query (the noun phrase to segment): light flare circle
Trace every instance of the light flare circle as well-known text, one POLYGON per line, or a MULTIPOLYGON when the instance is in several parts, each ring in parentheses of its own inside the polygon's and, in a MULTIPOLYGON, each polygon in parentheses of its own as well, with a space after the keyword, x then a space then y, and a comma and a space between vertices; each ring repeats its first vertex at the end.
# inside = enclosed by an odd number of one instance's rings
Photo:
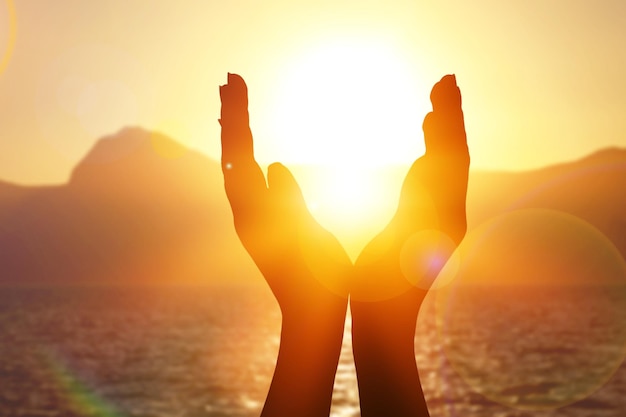
POLYGON ((524 209, 500 215, 472 231, 459 247, 460 263, 457 275, 451 284, 436 293, 437 324, 446 355, 451 365, 474 391, 492 400, 513 408, 535 410, 558 408, 582 400, 607 382, 623 361, 626 350, 626 263, 615 245, 595 227, 577 217, 562 212, 539 209, 524 209))
POLYGON ((6 6, 5 10, 6 12, 6 16, 0 15, 0 24, 6 24, 6 30, 4 33, 0 33, 0 57, 0 75, 2 74, 9 64, 14 51, 16 38, 16 17, 15 6, 13 0, 8 0, 5 2, 6 6))

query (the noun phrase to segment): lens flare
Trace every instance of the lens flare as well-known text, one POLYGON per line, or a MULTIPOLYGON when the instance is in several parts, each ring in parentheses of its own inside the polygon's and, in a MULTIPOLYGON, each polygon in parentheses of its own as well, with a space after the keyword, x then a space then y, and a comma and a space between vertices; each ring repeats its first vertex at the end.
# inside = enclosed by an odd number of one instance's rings
POLYGON ((3 18, 2 14, 0 14, 0 23, 6 24, 6 33, 0 33, 0 56, 0 74, 2 74, 8 65, 13 53, 16 36, 16 18, 14 2, 11 0, 6 0, 6 16, 3 18))
POLYGON ((454 255, 455 245, 451 238, 437 230, 425 230, 415 234, 406 241, 400 253, 400 265, 404 276, 413 285, 426 290, 440 288, 450 283, 457 271, 459 262, 458 256, 454 255))
POLYGON ((548 409, 560 407, 582 399, 603 385, 616 370, 624 359, 626 343, 626 264, 615 246, 600 231, 580 219, 565 213, 547 210, 529 209, 508 213, 493 219, 469 234, 459 249, 460 262, 455 281, 437 293, 437 321, 446 355, 456 371, 475 391, 494 401, 520 409, 548 409))
POLYGON ((103 417, 121 417, 123 414, 112 404, 101 397, 80 378, 75 374, 60 356, 49 350, 45 349, 41 349, 41 354, 42 358, 47 365, 54 379, 55 386, 65 397, 69 404, 77 413, 87 415, 95 415, 103 417))
POLYGON ((41 138, 56 153, 73 161, 80 159, 91 149, 95 141, 125 126, 139 126, 149 112, 150 103, 141 103, 140 98, 151 94, 147 72, 135 57, 116 47, 105 44, 81 43, 58 54, 43 68, 36 99, 36 108, 37 120, 41 138))

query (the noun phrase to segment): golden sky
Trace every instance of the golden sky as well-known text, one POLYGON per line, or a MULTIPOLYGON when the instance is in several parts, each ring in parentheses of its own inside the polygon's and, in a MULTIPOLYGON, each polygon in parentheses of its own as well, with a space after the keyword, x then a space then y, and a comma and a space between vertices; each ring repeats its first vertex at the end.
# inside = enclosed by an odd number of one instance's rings
POLYGON ((455 73, 462 93, 473 168, 521 170, 576 158, 606 146, 626 146, 626 2, 620 1, 553 0, 517 1, 484 0, 466 1, 277 0, 101 1, 64 0, 0 1, 0 179, 25 184, 65 182, 74 166, 98 138, 131 124, 161 130, 185 144, 217 158, 219 154, 219 108, 218 85, 225 83, 227 71, 242 74, 248 82, 253 129, 260 162, 319 163, 331 155, 334 163, 408 163, 421 153, 421 122, 429 106, 429 88, 445 74, 455 73))

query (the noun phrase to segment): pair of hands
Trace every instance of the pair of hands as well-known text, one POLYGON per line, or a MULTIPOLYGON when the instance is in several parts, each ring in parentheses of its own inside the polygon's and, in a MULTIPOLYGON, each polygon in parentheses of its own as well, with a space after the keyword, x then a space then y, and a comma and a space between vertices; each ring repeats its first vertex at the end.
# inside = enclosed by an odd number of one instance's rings
POLYGON ((328 415, 349 295, 353 320, 353 345, 360 395, 362 415, 428 415, 414 361, 413 342, 417 313, 431 281, 440 269, 410 264, 433 261, 432 257, 446 258, 463 237, 466 229, 465 204, 469 163, 460 93, 454 76, 446 76, 434 86, 431 95, 433 110, 424 120, 426 153, 413 164, 404 182, 397 211, 388 226, 367 245, 354 265, 336 238, 317 223, 307 208, 300 188, 288 169, 277 163, 269 165, 267 181, 254 158, 252 135, 249 124, 247 86, 240 76, 228 73, 228 84, 221 86, 222 166, 227 196, 231 205, 237 234, 272 289, 283 313, 283 327, 278 362, 263 415, 328 415), (419 276, 407 277, 406 262, 419 276), (430 235, 417 246, 406 243, 430 235), (312 366, 301 365, 303 361, 312 361, 312 366))

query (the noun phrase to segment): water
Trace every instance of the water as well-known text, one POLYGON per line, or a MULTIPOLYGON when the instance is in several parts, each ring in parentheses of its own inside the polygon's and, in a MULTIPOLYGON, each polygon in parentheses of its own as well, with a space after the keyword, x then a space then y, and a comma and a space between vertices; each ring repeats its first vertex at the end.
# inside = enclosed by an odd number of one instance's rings
MULTIPOLYGON (((177 417, 258 416, 271 379, 279 342, 280 314, 269 290, 264 287, 234 287, 9 289, 0 289, 0 417, 66 416, 71 417, 104 416, 177 417)), ((416 354, 423 386, 432 416, 513 417, 541 416, 612 417, 623 416, 626 409, 626 368, 622 365, 608 382, 589 397, 566 407, 544 411, 523 411, 493 402, 477 392, 447 361, 445 343, 435 324, 434 302, 427 302, 422 311, 417 333, 416 354)), ((348 320, 346 337, 336 379, 332 411, 334 417, 359 415, 358 396, 351 352, 348 320)))

